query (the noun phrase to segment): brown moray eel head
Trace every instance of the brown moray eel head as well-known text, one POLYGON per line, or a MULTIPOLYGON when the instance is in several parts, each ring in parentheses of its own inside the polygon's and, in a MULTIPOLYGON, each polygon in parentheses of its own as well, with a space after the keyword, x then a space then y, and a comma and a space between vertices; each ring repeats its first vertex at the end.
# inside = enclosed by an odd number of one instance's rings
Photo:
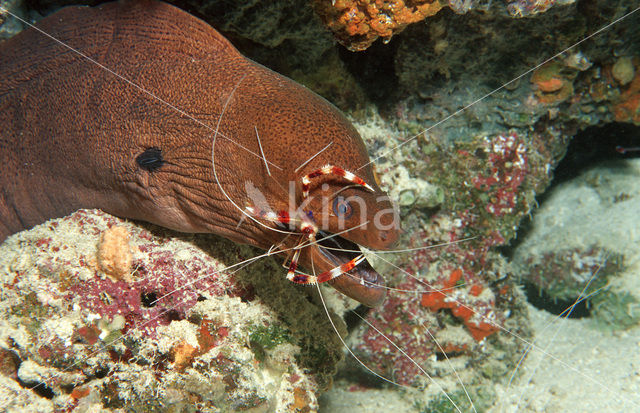
MULTIPOLYGON (((247 206, 273 212, 290 211, 291 217, 304 217, 317 227, 319 243, 302 248, 299 262, 307 271, 321 273, 349 261, 359 253, 331 249, 357 250, 357 244, 373 249, 387 249, 398 239, 397 217, 390 202, 376 184, 364 144, 353 126, 331 104, 303 87, 240 55, 226 39, 204 22, 168 4, 152 1, 123 1, 94 7, 67 7, 38 23, 38 28, 60 42, 29 28, 0 46, 0 125, 0 162, 4 167, 0 180, 0 241, 12 233, 81 208, 98 208, 118 216, 144 220, 179 231, 216 233, 235 241, 267 249, 275 245, 282 248, 299 246, 301 225, 299 218, 288 225, 258 216, 247 217, 247 206), (312 178, 308 197, 302 196, 302 177, 328 164, 353 172, 371 186, 370 190, 334 174, 312 178)), ((383 278, 364 262, 330 282, 341 292, 372 307, 384 300, 383 278)))

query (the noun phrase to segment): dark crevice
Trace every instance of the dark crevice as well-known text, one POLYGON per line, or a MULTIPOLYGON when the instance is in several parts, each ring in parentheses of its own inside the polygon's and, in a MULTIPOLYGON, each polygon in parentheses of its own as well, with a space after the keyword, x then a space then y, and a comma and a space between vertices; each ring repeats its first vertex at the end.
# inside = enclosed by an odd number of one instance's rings
POLYGON ((162 317, 166 320, 167 324, 173 321, 180 321, 184 319, 185 319, 184 315, 178 311, 174 309, 172 309, 164 313, 162 317))
POLYGON ((148 308, 153 307, 157 304, 158 296, 157 298, 157 293, 152 291, 153 292, 141 292, 140 297, 141 302, 142 306, 148 308))
MULTIPOLYGON (((598 164, 640 157, 640 127, 631 124, 615 122, 596 127, 590 127, 580 131, 573 137, 562 160, 558 164, 553 173, 553 179, 545 192, 536 195, 536 200, 539 206, 543 205, 557 186, 573 179, 598 164)), ((512 257, 514 251, 532 229, 533 223, 531 219, 526 219, 521 222, 514 240, 509 245, 498 248, 499 252, 508 258, 512 257)), ((532 215, 535 216, 535 208, 532 215)))
POLYGON ((107 376, 110 370, 107 368, 101 368, 103 369, 96 370, 94 374, 95 378, 100 379, 101 379, 107 376))
MULTIPOLYGON (((556 187, 577 177, 597 165, 606 165, 612 168, 623 168, 625 164, 621 160, 640 157, 640 126, 624 123, 614 122, 605 125, 589 127, 578 132, 573 138, 568 146, 566 153, 555 169, 553 180, 545 192, 538 195, 536 199, 539 205, 543 205, 553 192, 556 187)), ((529 301, 534 307, 559 315, 574 303, 576 299, 560 300, 555 300, 543 290, 531 283, 525 282, 524 288, 529 301)), ((508 246, 500 248, 500 252, 510 259, 519 245, 524 241, 535 224, 530 218, 522 222, 518 230, 516 239, 508 246)), ((589 317, 590 313, 588 306, 588 300, 582 300, 568 317, 573 318, 589 317)), ((533 214, 535 220, 535 210, 533 214)))
POLYGON ((528 282, 524 284, 524 291, 530 304, 539 309, 546 311, 555 315, 560 315, 567 318, 582 318, 590 316, 590 310, 588 307, 588 300, 581 300, 574 306, 572 310, 567 310, 578 300, 576 299, 565 300, 555 299, 548 295, 545 291, 540 289, 532 283, 528 282))
POLYGON ((360 305, 353 310, 345 314, 344 319, 348 331, 350 332, 362 323, 362 318, 365 318, 371 309, 371 308, 367 307, 363 305, 360 305))
POLYGON ((33 391, 41 397, 49 399, 53 399, 55 397, 55 393, 52 388, 49 387, 46 383, 42 382, 24 382, 18 378, 18 382, 20 386, 27 389, 31 389, 33 391))
POLYGON ((397 47, 399 43, 392 40, 389 44, 385 44, 381 41, 377 41, 364 51, 353 52, 343 47, 338 48, 340 58, 349 72, 351 73, 367 95, 370 100, 379 105, 383 105, 395 97, 398 91, 398 80, 395 69, 395 58, 397 47))
MULTIPOLYGON (((636 150, 640 147, 640 127, 632 124, 614 122, 598 127, 589 127, 577 133, 568 146, 566 154, 554 171, 554 178, 549 189, 576 177, 588 169, 599 163, 623 159, 640 157, 640 150, 636 150)), ((551 192, 547 189, 546 193, 551 192)))
POLYGON ((465 351, 449 351, 445 353, 441 351, 436 351, 434 354, 436 358, 437 361, 445 361, 449 359, 465 355, 465 351))

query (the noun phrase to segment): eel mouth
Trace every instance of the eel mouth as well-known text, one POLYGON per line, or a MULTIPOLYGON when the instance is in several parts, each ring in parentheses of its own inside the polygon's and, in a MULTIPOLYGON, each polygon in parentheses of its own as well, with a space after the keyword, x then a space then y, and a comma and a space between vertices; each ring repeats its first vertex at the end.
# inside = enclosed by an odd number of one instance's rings
MULTIPOLYGON (((386 295, 385 282, 383 277, 371 266, 369 262, 365 259, 351 270, 329 281, 332 286, 342 293, 370 307, 378 306, 383 302, 386 295)), ((349 262, 362 254, 359 246, 353 242, 339 236, 332 235, 320 230, 316 236, 317 242, 315 249, 320 253, 314 255, 314 263, 321 267, 322 272, 349 262)))

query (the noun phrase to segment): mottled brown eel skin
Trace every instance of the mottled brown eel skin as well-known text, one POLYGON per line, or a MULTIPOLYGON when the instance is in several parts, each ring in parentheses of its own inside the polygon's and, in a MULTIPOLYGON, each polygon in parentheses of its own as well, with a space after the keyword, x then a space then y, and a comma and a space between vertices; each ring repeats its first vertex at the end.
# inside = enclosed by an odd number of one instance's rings
MULTIPOLYGON (((344 227, 355 229, 335 239, 343 246, 349 241, 374 249, 387 249, 397 238, 398 230, 385 215, 374 225, 375 214, 393 208, 375 182, 369 159, 363 143, 355 129, 334 106, 302 86, 242 56, 224 37, 204 22, 171 5, 153 1, 126 1, 91 7, 67 7, 37 23, 38 30, 30 28, 0 45, 0 159, 2 166, 0 204, 0 242, 13 233, 82 208, 97 208, 118 216, 151 222, 177 231, 218 234, 232 240, 266 249, 283 241, 285 247, 295 246, 300 238, 267 228, 276 226, 270 222, 260 225, 245 217, 220 189, 241 209, 256 199, 247 188, 257 188, 273 210, 289 210, 289 182, 296 182, 295 203, 301 203, 300 177, 328 163, 355 172, 375 189, 374 193, 330 175, 313 182, 308 209, 319 224, 325 217, 324 231, 339 233, 338 219, 322 195, 358 196, 365 205, 353 205, 353 214, 344 227), (219 122, 214 158, 218 182, 212 169, 212 138, 219 122), (331 146, 299 170, 295 169, 331 142, 331 146), (260 151, 256 130, 270 168, 270 177, 260 151)), ((366 262, 332 281, 335 288, 371 307, 382 302, 386 289, 357 282, 362 279, 382 285, 384 280, 366 262)), ((316 245, 304 248, 300 264, 322 272, 353 258, 316 245)))

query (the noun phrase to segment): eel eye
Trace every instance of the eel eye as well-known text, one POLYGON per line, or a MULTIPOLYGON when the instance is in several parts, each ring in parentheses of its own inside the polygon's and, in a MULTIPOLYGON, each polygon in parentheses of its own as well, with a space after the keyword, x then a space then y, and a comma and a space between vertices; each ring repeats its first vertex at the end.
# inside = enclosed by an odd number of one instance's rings
POLYGON ((343 198, 343 197, 339 196, 334 199, 333 206, 333 211, 335 215, 341 218, 347 219, 351 217, 353 211, 352 207, 349 202, 343 198))

